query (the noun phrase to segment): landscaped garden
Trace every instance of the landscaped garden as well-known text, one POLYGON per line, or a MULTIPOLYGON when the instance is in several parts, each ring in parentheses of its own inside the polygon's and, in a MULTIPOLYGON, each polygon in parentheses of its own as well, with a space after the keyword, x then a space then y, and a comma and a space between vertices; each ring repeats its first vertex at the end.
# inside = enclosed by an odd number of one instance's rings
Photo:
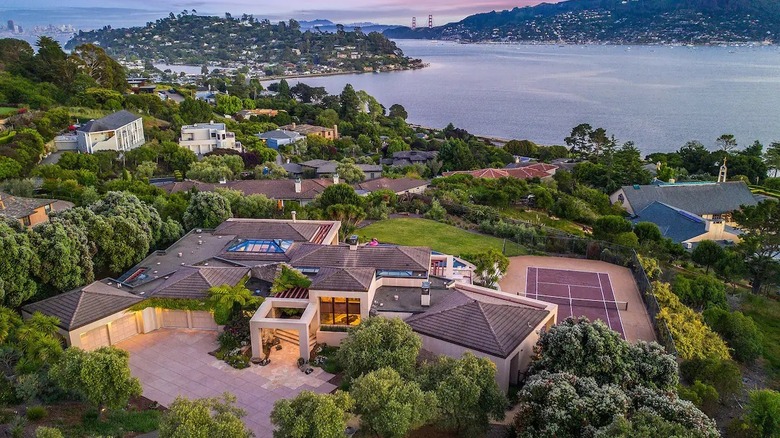
MULTIPOLYGON (((377 239, 382 243, 390 243, 411 246, 425 246, 443 253, 457 255, 478 253, 493 249, 502 251, 504 244, 503 239, 467 231, 453 226, 427 219, 407 218, 398 218, 376 222, 357 231, 362 240, 377 239)), ((506 256, 515 256, 525 254, 513 244, 513 250, 506 256)))

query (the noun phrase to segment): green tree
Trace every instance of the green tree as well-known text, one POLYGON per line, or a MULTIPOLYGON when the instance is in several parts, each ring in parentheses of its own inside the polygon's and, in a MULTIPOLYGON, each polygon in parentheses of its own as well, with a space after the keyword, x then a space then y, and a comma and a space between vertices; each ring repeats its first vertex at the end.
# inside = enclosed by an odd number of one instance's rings
POLYGON ((218 94, 216 100, 216 109, 217 113, 225 115, 232 115, 242 110, 243 108, 243 101, 239 97, 230 95, 218 94))
POLYGON ((319 195, 316 201, 318 207, 324 210, 333 205, 342 204, 352 205, 358 207, 362 207, 362 199, 355 191, 353 187, 347 184, 342 183, 329 186, 319 195))
POLYGON ((750 400, 747 409, 746 420, 758 437, 765 438, 775 438, 780 436, 780 392, 766 389, 762 390, 751 391, 750 396, 750 400))
POLYGON ((512 140, 504 145, 504 149, 511 154, 516 156, 529 157, 535 157, 538 152, 538 146, 533 142, 529 140, 512 140))
POLYGON ((90 283, 94 280, 94 268, 92 258, 92 248, 85 232, 72 224, 55 219, 50 222, 40 224, 33 228, 31 235, 31 242, 37 253, 39 261, 35 274, 44 284, 50 285, 60 291, 66 291, 90 283))
POLYGON ((705 240, 698 243, 697 245, 691 253, 691 259, 695 262, 705 267, 706 269, 705 273, 709 273, 710 268, 714 266, 717 262, 723 258, 724 252, 723 248, 715 242, 710 240, 705 240))
POLYGON ((406 110, 402 105, 398 104, 392 104, 389 109, 389 118, 399 118, 405 121, 408 117, 408 114, 406 110))
POLYGON ((616 416, 612 423, 598 431, 594 437, 599 438, 649 437, 659 436, 681 438, 701 438, 706 436, 689 429, 682 425, 665 419, 659 415, 650 411, 644 410, 638 412, 629 419, 624 416, 616 416))
POLYGON ((426 365, 419 374, 420 387, 425 391, 434 391, 439 402, 439 417, 435 423, 442 428, 455 431, 459 436, 479 436, 486 432, 490 419, 503 420, 508 401, 495 380, 496 366, 489 359, 477 357, 467 351, 459 360, 441 355, 436 362, 426 365))
POLYGON ((633 227, 630 221, 620 216, 609 215, 607 216, 603 216, 597 219, 593 227, 593 234, 596 239, 610 241, 614 240, 615 236, 632 231, 633 227))
POLYGON ((438 199, 434 198, 432 201, 429 209, 424 215, 425 218, 437 221, 442 221, 446 217, 447 213, 446 209, 442 206, 438 199))
POLYGON ((752 318, 738 311, 732 312, 726 310, 722 308, 713 307, 705 310, 703 314, 705 322, 717 333, 722 336, 732 350, 735 358, 742 362, 751 363, 761 356, 763 352, 763 335, 756 325, 752 318))
POLYGON ((600 385, 612 384, 625 388, 641 386, 663 390, 671 390, 678 384, 677 365, 674 357, 665 353, 662 347, 655 343, 638 342, 635 346, 623 340, 619 334, 611 330, 600 320, 591 323, 584 318, 568 318, 564 321, 553 326, 542 334, 537 342, 536 349, 537 353, 529 369, 529 375, 544 371, 555 373, 565 372, 581 377, 591 377, 600 385))
POLYGON ((737 250, 743 255, 752 283, 752 289, 755 294, 761 292, 764 283, 780 271, 780 266, 777 261, 780 256, 780 207, 776 201, 765 201, 753 206, 745 206, 740 210, 733 212, 733 218, 743 232, 742 239, 737 245, 737 250))
POLYGON ((80 73, 85 74, 97 82, 101 87, 120 92, 124 92, 128 87, 126 79, 125 70, 119 63, 107 55, 104 49, 93 44, 83 44, 74 48, 68 59, 71 63, 75 64, 76 68, 80 73))
POLYGON ((222 397, 191 400, 181 397, 177 397, 162 417, 159 432, 161 438, 248 438, 253 436, 252 432, 246 428, 241 419, 246 415, 245 411, 235 406, 236 396, 225 392, 222 397))
POLYGON ((286 179, 288 176, 288 172, 282 166, 277 164, 273 162, 268 161, 256 167, 255 166, 254 175, 255 179, 286 179))
POLYGON ((338 164, 336 171, 340 177, 348 184, 355 184, 364 181, 365 175, 361 168, 359 167, 350 160, 345 160, 338 164))
POLYGON ((233 217, 228 199, 218 193, 212 192, 198 192, 191 197, 190 203, 184 213, 183 218, 185 228, 189 230, 196 228, 214 228, 229 218, 233 217))
POLYGON ((653 223, 649 222, 639 222, 634 225, 633 231, 637 236, 640 243, 651 242, 660 242, 663 237, 661 232, 657 225, 653 223))
POLYGON ((351 84, 347 84, 344 88, 340 96, 340 116, 342 120, 350 121, 354 121, 357 116, 360 112, 361 101, 357 93, 351 84))
POLYGON ((485 287, 496 288, 497 283, 506 272, 509 265, 509 259, 500 251, 493 248, 480 253, 465 255, 462 256, 475 265, 475 272, 478 276, 477 284, 485 287))
POLYGON ((342 237, 348 235, 354 231, 357 227, 365 218, 366 214, 363 208, 354 205, 346 204, 336 204, 334 205, 330 205, 325 211, 325 216, 329 219, 341 222, 342 226, 339 232, 342 237))
POLYGON ((0 252, 6 256, 0 259, 0 304, 14 308, 33 297, 37 289, 35 282, 32 277, 32 272, 37 271, 40 263, 35 250, 33 248, 29 233, 15 220, 0 218, 0 252))
POLYGON ((23 324, 13 332, 11 342, 21 355, 15 367, 15 373, 20 374, 36 373, 48 366, 59 361, 63 351, 58 330, 59 319, 35 311, 32 316, 24 320, 23 324))
POLYGON ((35 438, 64 438, 64 436, 59 429, 52 427, 40 426, 35 429, 35 438))
POLYGON ((331 127, 339 124, 339 114, 335 110, 331 109, 325 109, 317 116, 316 121, 317 125, 325 127, 331 127))
POLYGON ((242 308, 253 303, 258 301, 258 297, 253 296, 251 292, 250 292, 243 283, 233 286, 227 284, 211 287, 208 291, 208 297, 206 301, 209 307, 214 309, 214 318, 216 323, 222 325, 226 324, 234 317, 240 313, 242 308))
POLYGON ((725 287, 723 283, 713 276, 709 275, 690 277, 678 274, 675 279, 672 285, 672 290, 680 299, 684 304, 698 310, 703 310, 710 307, 725 307, 727 303, 726 298, 725 287))
POLYGON ((278 84, 278 97, 284 99, 291 99, 292 97, 291 91, 290 87, 288 83, 285 79, 281 79, 278 84))
POLYGON ((111 409, 120 409, 125 407, 131 397, 138 396, 142 394, 142 388, 138 379, 132 376, 129 364, 129 352, 113 347, 102 347, 89 353, 77 348, 70 348, 66 350, 61 361, 53 364, 49 374, 53 382, 61 389, 79 394, 91 404, 100 410, 104 407, 111 409))
POLYGON ((411 431, 423 426, 435 418, 437 413, 436 407, 437 401, 433 392, 424 392, 416 382, 405 381, 396 371, 390 368, 383 368, 364 375, 355 380, 351 388, 350 393, 355 402, 355 413, 360 415, 362 426, 382 438, 403 438, 411 431))
POLYGON ((717 147, 723 152, 728 154, 737 147, 737 142, 734 135, 730 134, 722 134, 716 141, 717 147))
POLYGON ((150 161, 144 161, 137 166, 135 173, 135 177, 140 180, 147 181, 152 178, 157 170, 157 163, 150 161))
POLYGON ((775 179, 778 175, 778 170, 780 170, 780 142, 773 142, 767 149, 764 155, 764 161, 769 168, 774 170, 774 175, 775 179))
POLYGON ((334 394, 319 394, 309 391, 302 391, 294 399, 281 399, 275 402, 270 418, 272 423, 275 427, 273 434, 274 438, 343 438, 348 416, 347 412, 353 408, 353 402, 348 393, 338 391, 334 394))
POLYGON ((371 317, 363 320, 357 327, 351 329, 347 338, 343 341, 337 354, 339 364, 343 366, 348 377, 353 379, 369 372, 388 367, 393 369, 405 378, 412 375, 422 343, 420 339, 405 322, 399 319, 391 318, 371 317))
POLYGON ((279 274, 274 280, 270 292, 274 294, 283 292, 290 289, 298 287, 301 288, 308 288, 311 284, 311 280, 305 275, 296 269, 285 264, 283 264, 279 274))
POLYGON ((213 117, 213 108, 207 102, 190 98, 187 98, 179 104, 179 114, 185 123, 191 124, 198 123, 202 123, 211 120, 213 117))

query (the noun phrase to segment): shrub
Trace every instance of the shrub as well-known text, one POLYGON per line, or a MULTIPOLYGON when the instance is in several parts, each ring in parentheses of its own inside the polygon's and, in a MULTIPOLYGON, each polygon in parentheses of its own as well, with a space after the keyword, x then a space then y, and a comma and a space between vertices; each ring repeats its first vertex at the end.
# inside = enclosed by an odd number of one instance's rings
POLYGON ((437 221, 442 221, 445 217, 447 212, 441 205, 439 201, 434 198, 428 211, 424 215, 425 218, 437 221))
POLYGON ((686 305, 695 309, 704 309, 715 306, 722 307, 726 307, 726 296, 724 283, 713 276, 709 275, 698 276, 694 278, 681 275, 677 275, 672 286, 672 290, 680 299, 686 305))
POLYGON ((45 407, 38 405, 34 406, 29 406, 26 411, 26 416, 29 421, 36 421, 45 418, 48 414, 48 413, 45 407))
POLYGON ((41 393, 43 386, 41 377, 37 374, 24 374, 17 377, 15 387, 17 397, 25 402, 29 402, 37 398, 41 393))
POLYGON ((730 312, 720 308, 711 308, 706 310, 703 314, 705 320, 710 327, 724 338, 728 345, 732 348, 734 357, 738 360, 742 362, 750 363, 761 356, 763 352, 763 336, 750 316, 746 316, 741 312, 730 312))
POLYGON ((35 431, 35 438, 62 438, 64 437, 62 433, 59 429, 51 427, 39 426, 35 431))
POLYGON ((680 366, 680 374, 685 381, 691 383, 699 382, 713 386, 721 397, 725 397, 736 393, 742 388, 742 377, 741 372, 736 363, 730 360, 723 360, 711 358, 684 361, 680 366))
POLYGON ((413 373, 415 365, 422 343, 420 339, 405 322, 396 318, 371 317, 364 320, 356 327, 350 330, 348 336, 342 343, 337 356, 338 362, 344 366, 346 375, 351 378, 356 378, 363 374, 386 367, 392 368, 405 378, 413 373))
POLYGON ((710 414, 715 406, 720 397, 716 389, 711 385, 705 384, 698 380, 696 380, 693 385, 689 386, 680 385, 678 388, 678 394, 681 399, 687 400, 693 403, 704 412, 710 414))
POLYGON ((757 436, 769 438, 774 438, 780 436, 780 392, 769 390, 759 390, 750 392, 750 400, 747 409, 746 421, 757 436))

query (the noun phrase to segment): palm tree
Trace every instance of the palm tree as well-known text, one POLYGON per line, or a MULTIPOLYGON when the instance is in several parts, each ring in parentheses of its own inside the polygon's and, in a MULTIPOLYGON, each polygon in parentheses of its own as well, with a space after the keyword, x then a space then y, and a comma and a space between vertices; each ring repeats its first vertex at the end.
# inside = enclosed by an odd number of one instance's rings
POLYGON ((227 323, 232 317, 240 312, 243 307, 259 301, 257 297, 254 297, 250 291, 245 287, 243 283, 233 286, 227 284, 211 287, 208 292, 209 294, 207 301, 210 307, 214 309, 214 317, 216 322, 221 325, 227 323))
POLYGON ((16 312, 9 308, 0 306, 0 344, 5 344, 7 340, 18 327, 22 325, 21 319, 16 312))

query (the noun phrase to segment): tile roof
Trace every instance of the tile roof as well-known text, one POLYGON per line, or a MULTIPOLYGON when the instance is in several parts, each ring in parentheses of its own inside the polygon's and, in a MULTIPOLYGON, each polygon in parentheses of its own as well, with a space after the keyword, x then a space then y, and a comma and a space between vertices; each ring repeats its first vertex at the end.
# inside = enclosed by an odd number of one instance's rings
POLYGON ((352 268, 368 268, 390 270, 401 270, 428 271, 430 264, 430 248, 420 247, 376 246, 378 247, 359 246, 353 251, 349 245, 317 245, 304 243, 294 247, 289 256, 291 265, 298 267, 329 267, 352 268))
POLYGON ((133 122, 141 118, 141 117, 125 110, 121 110, 96 120, 91 120, 78 129, 78 131, 87 132, 98 132, 115 130, 133 122))
POLYGON ((39 312, 59 318, 60 322, 59 326, 65 330, 70 331, 124 310, 125 310, 144 299, 112 286, 99 282, 94 282, 84 287, 67 292, 24 306, 23 310, 30 313, 39 312))
POLYGON ((305 135, 331 131, 333 128, 329 128, 318 126, 306 124, 291 124, 289 125, 285 125, 280 127, 280 129, 294 131, 305 135))
POLYGON ((651 222, 658 226, 663 236, 672 239, 675 243, 680 243, 706 233, 706 221, 702 218, 692 213, 681 210, 659 202, 654 202, 641 211, 638 216, 632 219, 632 223, 647 222, 651 222))
POLYGON ((16 219, 21 219, 34 213, 36 209, 44 206, 54 204, 56 200, 49 199, 17 197, 4 192, 0 192, 0 216, 5 216, 16 219))
POLYGON ((282 266, 290 266, 285 263, 268 263, 270 264, 260 265, 251 268, 252 278, 258 279, 269 283, 273 283, 273 282, 280 273, 282 266))
POLYGON ((276 130, 270 131, 257 135, 261 139, 292 139, 296 140, 302 138, 301 134, 297 132, 278 129, 276 130))
POLYGON ((549 311, 536 309, 516 304, 498 304, 483 301, 472 295, 459 291, 453 291, 447 297, 424 313, 411 316, 406 321, 415 332, 481 352, 503 358, 507 358, 548 315, 549 311))
POLYGON ((444 177, 460 174, 469 174, 476 178, 497 179, 506 177, 510 177, 520 179, 543 178, 549 177, 551 174, 542 167, 536 167, 534 165, 517 168, 509 168, 501 169, 493 168, 481 169, 470 171, 461 171, 443 172, 444 177))
POLYGON ((262 194, 272 199, 291 200, 313 200, 334 182, 329 179, 305 179, 301 181, 301 192, 295 192, 295 181, 291 179, 283 179, 281 180, 247 180, 229 181, 224 184, 214 184, 188 180, 179 182, 172 182, 159 185, 159 187, 169 193, 173 193, 192 190, 194 188, 200 191, 212 191, 218 188, 223 188, 241 191, 245 195, 262 194))
POLYGON ((369 192, 385 189, 391 190, 396 193, 402 193, 415 188, 426 187, 430 184, 430 181, 410 178, 402 178, 394 179, 385 177, 359 183, 355 185, 356 190, 363 190, 369 192))
POLYGON ((169 194, 189 191, 196 188, 199 191, 212 191, 218 186, 214 184, 191 180, 168 182, 159 185, 157 186, 169 194))
POLYGON ((735 182, 692 184, 683 183, 651 185, 623 186, 622 189, 626 199, 635 213, 641 211, 654 202, 658 202, 699 215, 728 213, 739 209, 743 205, 756 205, 757 201, 746 184, 740 181, 735 182))
POLYGON ((198 267, 184 266, 179 269, 150 294, 150 296, 161 298, 182 298, 199 299, 208 297, 208 291, 211 287, 227 284, 234 286, 240 282, 243 278, 249 274, 250 269, 242 267, 198 267))
POLYGON ((325 227, 329 231, 335 224, 335 222, 327 221, 284 221, 260 219, 247 219, 231 218, 222 223, 214 230, 213 234, 218 235, 233 235, 240 239, 256 239, 260 240, 267 239, 290 240, 298 242, 310 242, 321 234, 325 227))
POLYGON ((369 289, 374 278, 376 270, 375 268, 338 268, 326 267, 320 269, 316 276, 312 277, 312 282, 308 289, 317 290, 342 291, 354 291, 367 292, 369 289))

